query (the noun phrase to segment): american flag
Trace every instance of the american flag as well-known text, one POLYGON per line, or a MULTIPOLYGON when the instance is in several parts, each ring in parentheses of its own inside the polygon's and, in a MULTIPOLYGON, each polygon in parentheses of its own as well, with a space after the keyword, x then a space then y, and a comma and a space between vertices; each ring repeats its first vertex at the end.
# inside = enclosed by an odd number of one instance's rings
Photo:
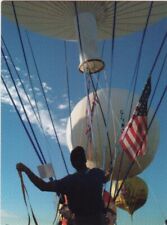
POLYGON ((144 155, 146 150, 147 138, 147 105, 149 96, 151 92, 151 76, 149 76, 149 77, 143 91, 141 96, 132 116, 124 130, 121 135, 119 141, 123 151, 125 151, 131 160, 135 160, 138 155, 144 155))

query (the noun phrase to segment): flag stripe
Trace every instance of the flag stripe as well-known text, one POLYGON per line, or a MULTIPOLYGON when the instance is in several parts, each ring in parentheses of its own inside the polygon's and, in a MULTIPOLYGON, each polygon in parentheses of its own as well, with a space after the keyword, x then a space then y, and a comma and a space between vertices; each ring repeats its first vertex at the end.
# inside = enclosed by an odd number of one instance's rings
POLYGON ((141 96, 132 116, 127 125, 122 133, 120 138, 119 141, 122 148, 126 153, 131 160, 136 160, 136 156, 145 154, 147 143, 147 105, 149 96, 151 92, 151 77, 149 77, 143 91, 141 96))
POLYGON ((126 139, 125 141, 121 143, 122 145, 123 150, 125 151, 130 159, 134 159, 135 158, 135 154, 133 150, 131 148, 127 142, 126 143, 126 139), (128 146, 130 147, 128 148, 127 149, 128 146))

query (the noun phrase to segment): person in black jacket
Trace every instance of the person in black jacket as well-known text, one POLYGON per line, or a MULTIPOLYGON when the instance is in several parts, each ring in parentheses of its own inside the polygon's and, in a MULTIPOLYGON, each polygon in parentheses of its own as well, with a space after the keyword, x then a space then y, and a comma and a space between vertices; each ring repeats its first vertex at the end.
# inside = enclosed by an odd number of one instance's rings
POLYGON ((63 179, 47 182, 44 181, 33 173, 28 167, 21 163, 17 163, 16 167, 19 172, 24 172, 29 178, 34 185, 42 191, 54 192, 62 194, 67 196, 68 202, 68 206, 71 211, 75 216, 75 225, 104 225, 105 223, 104 210, 104 206, 102 198, 102 194, 103 184, 109 180, 110 176, 110 171, 105 175, 104 171, 98 168, 89 169, 86 165, 86 158, 84 149, 80 146, 76 146, 71 153, 70 157, 72 165, 76 170, 77 172, 73 174, 65 176, 63 179))

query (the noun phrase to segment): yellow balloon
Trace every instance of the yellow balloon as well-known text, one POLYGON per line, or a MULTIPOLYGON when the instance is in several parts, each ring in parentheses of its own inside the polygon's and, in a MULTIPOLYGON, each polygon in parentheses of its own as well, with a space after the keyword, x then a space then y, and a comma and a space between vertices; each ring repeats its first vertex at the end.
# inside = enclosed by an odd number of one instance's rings
MULTIPOLYGON (((147 199, 148 195, 148 188, 146 183, 141 178, 137 177, 131 177, 133 178, 128 178, 125 182, 115 201, 115 205, 120 208, 125 210, 132 215, 134 212, 136 210, 144 205, 147 199)), ((119 181, 118 184, 118 188, 119 188, 122 182, 123 181, 119 181)), ((113 187, 112 191, 112 195, 113 194, 115 187, 113 187)))
MULTIPOLYGON (((119 144, 119 139, 121 132, 121 121, 120 119, 121 115, 120 111, 124 111, 125 126, 129 119, 129 110, 123 110, 130 108, 130 103, 127 103, 128 94, 129 94, 128 90, 120 89, 112 89, 110 94, 108 89, 101 89, 97 91, 98 99, 99 97, 100 106, 97 101, 95 102, 93 114, 91 124, 92 122, 92 142, 89 146, 88 135, 87 136, 88 127, 88 120, 86 112, 87 107, 88 103, 87 101, 87 97, 85 97, 78 102, 71 114, 72 130, 70 124, 70 118, 67 126, 67 144, 70 151, 78 145, 83 146, 86 150, 88 162, 88 167, 92 167, 107 168, 110 163, 111 159, 110 154, 110 150, 106 131, 108 129, 109 138, 111 145, 112 151, 115 159, 114 164, 112 179, 117 180, 122 180, 125 176, 132 162, 125 153, 122 159, 122 150, 119 144), (104 123, 103 117, 104 116, 105 120, 107 124, 107 129, 104 123), (103 116, 101 112, 100 104, 103 111, 103 116), (108 103, 110 107, 108 112, 108 103)), ((128 175, 130 177, 135 176, 140 173, 150 164, 154 157, 156 152, 159 139, 159 128, 158 123, 155 118, 148 133, 146 154, 142 156, 138 156, 137 160, 140 164, 134 163, 134 164, 128 175)), ((134 97, 134 103, 132 107, 132 113, 136 105, 139 98, 136 94, 134 97)), ((93 107, 94 98, 92 92, 89 96, 90 103, 93 107)), ((153 113, 149 109, 148 120, 148 124, 152 117, 153 113)))

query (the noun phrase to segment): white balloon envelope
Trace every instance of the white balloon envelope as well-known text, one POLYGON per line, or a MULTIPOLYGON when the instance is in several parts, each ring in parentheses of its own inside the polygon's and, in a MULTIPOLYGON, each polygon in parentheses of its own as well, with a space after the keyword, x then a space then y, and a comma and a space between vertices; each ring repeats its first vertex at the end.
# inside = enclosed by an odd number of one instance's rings
MULTIPOLYGON (((70 150, 79 145, 84 147, 87 153, 88 165, 90 167, 97 167, 106 169, 108 167, 111 160, 110 155, 110 150, 107 138, 107 129, 108 132, 114 159, 113 179, 117 180, 123 179, 127 172, 132 162, 125 154, 121 160, 122 150, 119 144, 119 139, 121 132, 121 123, 120 119, 121 115, 120 112, 124 111, 124 114, 125 126, 128 121, 129 114, 129 110, 123 110, 125 109, 129 109, 129 105, 127 103, 128 91, 120 89, 111 89, 110 99, 108 103, 109 89, 99 89, 97 93, 103 112, 105 120, 107 124, 107 128, 106 128, 99 104, 97 102, 94 108, 92 120, 92 147, 88 149, 88 137, 86 133, 87 127, 87 118, 86 114, 87 104, 87 97, 84 97, 74 108, 71 114, 72 130, 70 124, 70 120, 68 121, 67 128, 67 144, 70 150)), ((137 156, 138 165, 136 162, 130 171, 128 176, 134 176, 140 173, 150 164, 153 159, 156 152, 159 140, 159 126, 156 118, 154 120, 148 132, 148 137, 146 153, 144 156, 137 156)), ((135 95, 132 109, 134 109, 136 105, 139 98, 135 95)), ((148 118, 148 125, 153 114, 149 109, 148 118)), ((89 96, 91 104, 92 104, 94 98, 92 92, 89 96)))
MULTIPOLYGON (((45 35, 62 39, 71 40, 76 40, 77 38, 74 19, 76 15, 75 11, 74 2, 70 1, 14 1, 15 6, 18 20, 24 26, 32 31, 38 32, 45 35)), ((133 32, 137 31, 144 28, 148 14, 150 5, 150 1, 117 1, 116 18, 116 25, 115 36, 121 36, 133 32)), ((98 39, 111 39, 112 37, 113 18, 114 12, 114 1, 77 1, 78 14, 85 12, 91 13, 96 18, 97 28, 97 35, 98 39)), ((151 15, 149 23, 153 23, 167 17, 167 2, 159 1, 153 3, 151 15)), ((2 14, 14 20, 14 16, 11 1, 2 1, 2 14)))
MULTIPOLYGON (((131 1, 123 2, 124 1, 117 2, 117 7, 114 7, 115 2, 111 1, 78 1, 74 2, 66 1, 14 1, 14 8, 11 1, 2 1, 2 14, 15 21, 15 19, 13 7, 15 10, 19 24, 21 24, 32 31, 38 32, 45 35, 62 39, 71 40, 80 40, 80 59, 79 70, 82 72, 89 71, 90 74, 103 70, 104 66, 104 61, 100 58, 97 45, 97 40, 104 39, 111 39, 113 35, 113 29, 114 23, 113 19, 115 14, 115 36, 125 35, 142 29, 145 27, 150 7, 150 1, 136 2, 131 1)), ((151 12, 151 15, 148 23, 151 24, 167 17, 167 2, 154 2, 151 12)))

